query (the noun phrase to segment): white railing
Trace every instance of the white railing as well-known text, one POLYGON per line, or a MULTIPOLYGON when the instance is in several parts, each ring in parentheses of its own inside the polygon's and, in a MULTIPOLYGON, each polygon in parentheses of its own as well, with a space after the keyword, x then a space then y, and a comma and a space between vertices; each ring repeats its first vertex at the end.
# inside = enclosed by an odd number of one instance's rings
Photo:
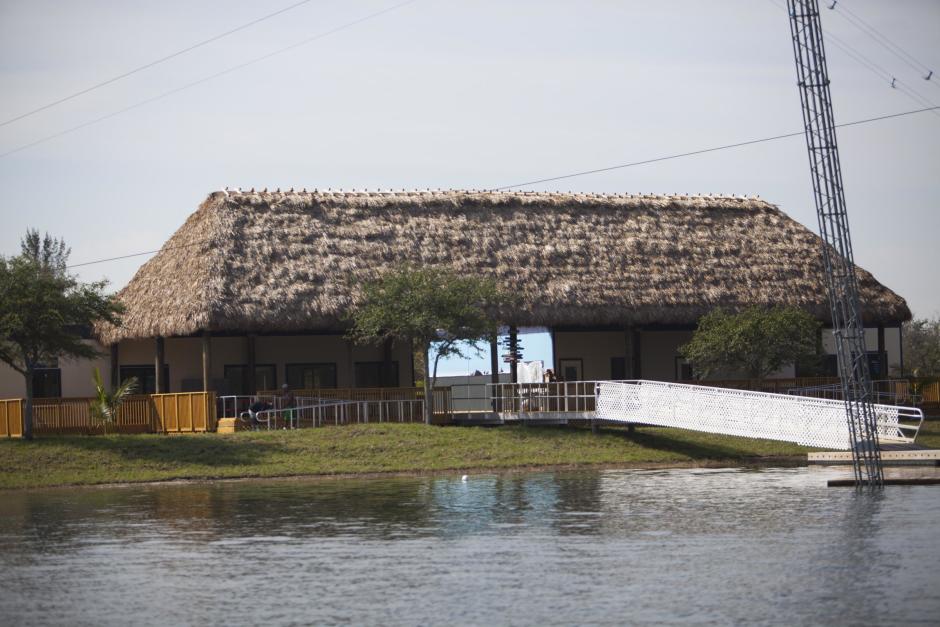
POLYGON ((574 413, 593 412, 596 407, 596 389, 597 381, 569 381, 563 382, 529 383, 494 383, 487 384, 492 410, 499 413, 528 413, 559 412, 574 413))
MULTIPOLYGON (((818 448, 850 450, 850 440, 845 407, 842 401, 664 382, 639 380, 624 382, 597 382, 596 418, 607 421, 665 426, 727 435, 785 441, 818 448)), ((923 421, 923 415, 920 409, 890 405, 875 405, 880 442, 913 442, 923 421)))
POLYGON ((267 395, 253 396, 226 396, 220 398, 223 417, 234 417, 254 429, 294 429, 304 427, 318 427, 329 424, 339 425, 344 424, 378 422, 419 422, 424 420, 424 399, 341 400, 301 396, 295 397, 293 407, 284 407, 280 397, 267 395), (257 400, 266 404, 268 408, 255 412, 250 411, 249 406, 257 400))

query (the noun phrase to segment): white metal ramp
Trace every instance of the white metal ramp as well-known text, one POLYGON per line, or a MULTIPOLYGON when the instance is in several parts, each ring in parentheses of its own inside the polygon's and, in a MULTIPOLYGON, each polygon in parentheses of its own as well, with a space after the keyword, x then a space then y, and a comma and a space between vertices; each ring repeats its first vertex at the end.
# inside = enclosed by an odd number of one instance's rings
MULTIPOLYGON (((645 424, 736 436, 784 441, 824 449, 851 450, 851 440, 844 401, 655 381, 637 380, 633 381, 600 381, 596 383, 596 419, 613 422, 645 424)), ((879 441, 898 443, 913 442, 923 420, 923 412, 916 408, 874 404, 879 441)))

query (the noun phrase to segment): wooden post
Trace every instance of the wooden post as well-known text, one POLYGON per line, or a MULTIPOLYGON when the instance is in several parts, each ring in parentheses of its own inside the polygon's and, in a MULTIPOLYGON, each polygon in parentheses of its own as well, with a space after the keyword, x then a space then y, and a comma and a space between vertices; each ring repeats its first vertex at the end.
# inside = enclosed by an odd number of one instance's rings
POLYGON ((631 342, 633 354, 633 360, 631 366, 631 378, 636 379, 642 379, 642 355, 641 332, 639 327, 632 327, 632 340, 631 342))
POLYGON ((208 331, 204 331, 202 337, 202 367, 203 389, 204 393, 210 391, 211 362, 211 336, 208 331))
POLYGON ((880 369, 879 378, 887 378, 888 374, 888 369, 885 338, 885 327, 880 323, 877 328, 877 350, 879 358, 880 369))
POLYGON ((624 330, 625 351, 624 354, 624 379, 632 379, 636 378, 633 373, 635 362, 635 343, 634 330, 632 326, 626 326, 624 330))
POLYGON ((510 379, 513 384, 518 383, 518 375, 517 362, 516 360, 518 352, 518 330, 516 326, 509 326, 509 343, 511 359, 510 364, 510 379))
POLYGON ((119 344, 116 342, 110 345, 110 379, 112 392, 120 386, 119 344))
POLYGON ((164 376, 165 350, 165 342, 162 336, 155 337, 155 393, 160 394, 168 391, 168 382, 163 380, 164 376))
POLYGON ((386 387, 398 387, 398 382, 393 380, 392 357, 392 348, 393 344, 391 339, 387 338, 382 345, 382 384, 386 387))
POLYGON ((246 334, 246 371, 247 394, 252 395, 257 394, 256 369, 256 336, 253 334, 246 334))

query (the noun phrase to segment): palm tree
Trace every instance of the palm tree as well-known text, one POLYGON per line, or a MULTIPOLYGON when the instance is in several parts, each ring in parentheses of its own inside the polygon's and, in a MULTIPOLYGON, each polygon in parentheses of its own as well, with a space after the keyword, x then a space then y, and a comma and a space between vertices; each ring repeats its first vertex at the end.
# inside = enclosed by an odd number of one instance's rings
POLYGON ((107 425, 115 422, 120 408, 126 398, 135 392, 139 381, 134 377, 127 379, 113 392, 109 392, 102 381, 99 369, 94 368, 93 379, 95 386, 95 397, 90 404, 90 413, 92 420, 102 425, 105 434, 107 434, 107 425))

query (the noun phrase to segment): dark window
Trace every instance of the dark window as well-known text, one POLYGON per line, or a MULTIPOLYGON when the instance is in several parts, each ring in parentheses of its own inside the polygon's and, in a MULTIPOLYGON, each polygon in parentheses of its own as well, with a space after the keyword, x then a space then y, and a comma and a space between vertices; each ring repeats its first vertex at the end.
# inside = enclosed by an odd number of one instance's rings
MULTIPOLYGON (((156 392, 155 366, 120 366, 120 380, 122 382, 132 377, 136 378, 138 382, 136 393, 141 394, 152 394, 156 392)), ((161 392, 166 393, 170 391, 169 380, 169 366, 164 364, 163 370, 164 390, 161 392)))
POLYGON ((36 368, 33 374, 33 394, 35 398, 56 398, 61 397, 61 370, 58 368, 36 368))
POLYGON ((396 387, 399 379, 398 361, 390 361, 391 371, 387 377, 383 377, 383 368, 384 362, 355 362, 355 386, 362 388, 396 387))
POLYGON ((681 381, 686 381, 694 379, 694 373, 691 364, 682 357, 675 357, 675 364, 676 380, 681 381))
POLYGON ((626 379, 625 357, 614 357, 610 359, 611 371, 611 380, 622 380, 626 379))
POLYGON ((256 391, 269 391, 277 389, 276 365, 271 364, 255 364, 255 390, 251 390, 248 375, 248 366, 243 364, 224 365, 225 394, 248 395, 256 391))
MULTIPOLYGON (((868 361, 870 376, 874 379, 883 378, 887 376, 886 367, 886 358, 885 354, 872 351, 866 354, 868 361)), ((821 376, 832 377, 839 377, 838 360, 837 355, 824 355, 822 359, 821 376)), ((798 364, 797 372, 799 376, 805 376, 805 370, 801 371, 798 364)))
POLYGON ((333 388, 337 387, 337 371, 335 363, 314 363, 310 364, 287 364, 286 369, 286 383, 292 389, 302 389, 333 388))
POLYGON ((886 355, 876 351, 874 352, 868 352, 867 357, 871 379, 879 379, 887 377, 886 359, 886 355))

